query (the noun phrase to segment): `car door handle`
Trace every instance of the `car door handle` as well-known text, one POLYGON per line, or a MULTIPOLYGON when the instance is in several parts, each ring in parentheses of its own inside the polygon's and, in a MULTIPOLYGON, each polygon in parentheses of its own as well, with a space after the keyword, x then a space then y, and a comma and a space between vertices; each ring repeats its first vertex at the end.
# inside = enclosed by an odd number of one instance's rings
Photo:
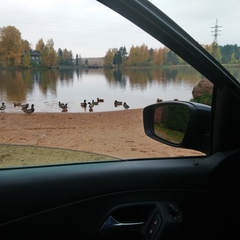
POLYGON ((144 224, 144 222, 120 222, 115 219, 111 216, 109 216, 104 223, 100 229, 100 232, 103 232, 111 230, 137 230, 143 226, 144 224))

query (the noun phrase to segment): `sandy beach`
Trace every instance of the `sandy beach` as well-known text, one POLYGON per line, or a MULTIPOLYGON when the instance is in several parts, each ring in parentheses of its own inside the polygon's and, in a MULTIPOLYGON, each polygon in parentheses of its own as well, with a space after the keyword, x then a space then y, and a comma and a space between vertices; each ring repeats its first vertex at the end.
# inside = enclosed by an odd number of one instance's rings
POLYGON ((143 109, 136 109, 132 110, 124 110, 108 112, 74 113, 42 113, 34 112, 33 114, 17 113, 0 113, 0 122, 1 126, 0 131, 1 135, 0 144, 15 144, 37 146, 60 148, 83 151, 100 154, 122 159, 147 158, 165 157, 201 155, 201 153, 190 150, 174 148, 160 143, 151 139, 145 135, 143 125, 143 109))

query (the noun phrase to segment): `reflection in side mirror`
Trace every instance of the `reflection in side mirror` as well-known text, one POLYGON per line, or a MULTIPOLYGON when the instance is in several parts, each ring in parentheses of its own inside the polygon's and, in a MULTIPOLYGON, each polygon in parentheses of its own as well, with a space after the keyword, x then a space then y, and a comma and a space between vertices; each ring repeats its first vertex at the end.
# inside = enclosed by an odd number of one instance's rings
POLYGON ((153 130, 155 135, 170 143, 179 144, 183 141, 187 128, 190 117, 190 110, 188 106, 184 105, 164 105, 157 107, 154 112, 154 121, 153 130))
POLYGON ((168 101, 150 105, 144 108, 143 115, 144 124, 144 128, 146 135, 155 140, 171 146, 184 148, 191 149, 203 152, 207 154, 210 152, 210 141, 211 111, 211 107, 206 105, 192 102, 182 101, 168 101))

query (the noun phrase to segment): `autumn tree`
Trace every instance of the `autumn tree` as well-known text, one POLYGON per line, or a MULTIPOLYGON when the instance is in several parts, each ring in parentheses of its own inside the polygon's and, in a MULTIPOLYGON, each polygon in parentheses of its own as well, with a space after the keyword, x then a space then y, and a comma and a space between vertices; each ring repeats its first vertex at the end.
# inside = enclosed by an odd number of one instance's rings
POLYGON ((25 52, 29 52, 31 49, 30 43, 26 40, 22 40, 22 51, 25 52))
POLYGON ((31 59, 30 52, 31 49, 30 44, 27 40, 22 40, 22 49, 21 64, 24 67, 30 67, 31 63, 31 59))
POLYGON ((41 39, 43 38, 39 39, 35 47, 35 49, 36 51, 40 51, 44 49, 45 45, 43 39, 41 39))
POLYGON ((149 51, 147 45, 143 44, 144 45, 134 47, 134 46, 131 47, 129 52, 128 61, 128 65, 137 66, 141 66, 148 65, 149 57, 149 51))
POLYGON ((0 63, 1 65, 10 66, 15 66, 20 65, 21 61, 22 45, 22 41, 21 34, 19 30, 13 26, 8 26, 6 27, 0 28, 0 63))
POLYGON ((57 59, 58 61, 57 56, 57 54, 54 48, 54 44, 53 39, 49 39, 51 40, 48 40, 46 46, 48 54, 47 54, 48 56, 47 57, 48 65, 49 67, 54 66, 56 66, 58 62, 57 59))
POLYGON ((230 63, 231 64, 236 64, 238 62, 235 56, 235 55, 234 51, 231 56, 230 63))
POLYGON ((58 59, 57 54, 54 48, 54 43, 52 39, 48 40, 46 44, 44 44, 43 39, 40 39, 37 44, 36 46, 36 50, 40 52, 41 62, 42 66, 46 67, 50 67, 55 66, 58 64, 58 59))
POLYGON ((109 49, 106 53, 105 57, 104 58, 104 66, 109 67, 111 67, 112 66, 114 61, 114 57, 118 50, 117 48, 112 48, 114 49, 109 49))
POLYGON ((214 58, 220 62, 221 62, 221 55, 219 47, 217 43, 215 42, 213 42, 212 45, 212 52, 211 53, 214 58))
POLYGON ((163 65, 164 61, 163 54, 163 49, 159 48, 160 49, 155 49, 154 51, 154 55, 153 59, 154 65, 159 65, 157 66, 161 65, 159 66, 163 65))
POLYGON ((30 67, 31 63, 31 58, 30 53, 28 50, 26 53, 22 55, 21 64, 23 67, 30 67))

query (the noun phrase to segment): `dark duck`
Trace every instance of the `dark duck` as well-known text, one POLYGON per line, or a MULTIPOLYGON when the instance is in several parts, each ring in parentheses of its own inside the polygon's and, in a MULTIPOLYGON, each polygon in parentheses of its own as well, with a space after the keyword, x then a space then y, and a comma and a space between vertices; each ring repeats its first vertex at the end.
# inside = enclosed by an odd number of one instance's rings
POLYGON ((33 105, 32 103, 31 108, 28 108, 22 111, 26 112, 24 113, 30 114, 34 112, 35 111, 34 104, 33 105))

